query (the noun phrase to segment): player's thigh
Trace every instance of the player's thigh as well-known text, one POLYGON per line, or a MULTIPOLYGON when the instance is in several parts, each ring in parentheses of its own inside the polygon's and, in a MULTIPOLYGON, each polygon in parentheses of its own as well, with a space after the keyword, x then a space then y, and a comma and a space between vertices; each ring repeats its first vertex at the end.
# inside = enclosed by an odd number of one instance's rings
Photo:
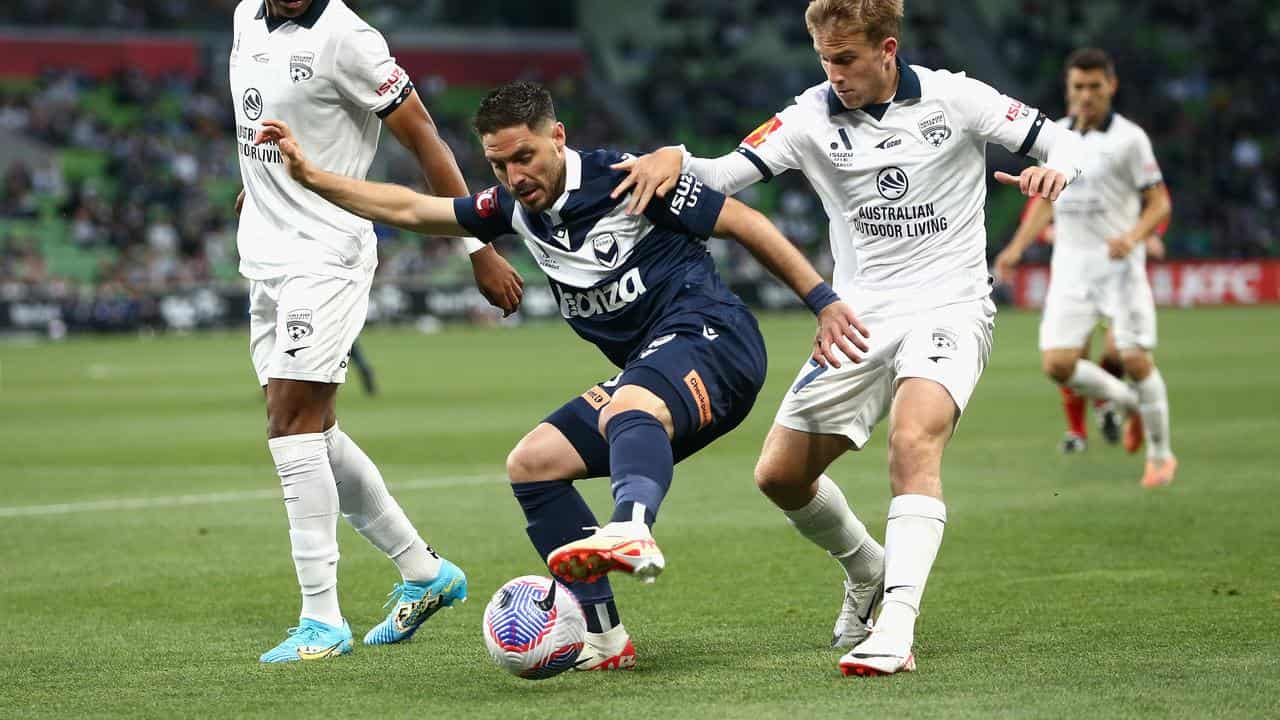
POLYGON ((274 280, 252 280, 249 284, 249 347, 251 361, 260 386, 265 389, 268 383, 269 366, 274 354, 276 342, 276 327, 278 294, 282 279, 274 280))
POLYGON ((1046 298, 1040 322, 1038 346, 1042 353, 1052 350, 1071 348, 1078 353, 1090 338, 1095 327, 1103 315, 1095 301, 1083 293, 1068 293, 1064 291, 1054 291, 1052 287, 1046 298))
POLYGON ((509 479, 513 484, 553 480, 569 480, 587 477, 587 467, 578 450, 559 426, 545 420, 523 437, 507 457, 507 471, 509 479))
POLYGON ((1158 343, 1156 309, 1153 294, 1144 274, 1128 280, 1119 287, 1110 302, 1108 309, 1117 348, 1123 356, 1137 350, 1153 351, 1158 343))
POLYGON ((841 434, 819 434, 805 432, 774 424, 765 439, 755 470, 756 484, 763 489, 781 486, 788 487, 807 486, 819 477, 835 460, 853 447, 848 436, 841 434))
POLYGON ((813 437, 832 436, 845 438, 846 448, 859 449, 865 445, 879 421, 887 414, 892 396, 893 375, 892 360, 902 340, 906 326, 902 319, 863 318, 871 333, 871 349, 859 363, 845 360, 840 367, 821 366, 810 358, 803 364, 782 400, 774 420, 776 426, 813 437))
POLYGON ((660 399, 670 415, 672 444, 678 462, 736 427, 749 413, 764 382, 767 366, 764 342, 755 321, 745 309, 733 307, 719 313, 686 313, 669 319, 659 328, 657 338, 629 364, 620 376, 615 397, 620 397, 627 387, 637 386, 660 399))
MULTIPOLYGON (((993 343, 995 307, 988 299, 946 307, 917 317, 894 357, 895 393, 895 408, 902 393, 903 381, 908 378, 918 378, 930 381, 943 389, 953 402, 957 415, 964 410, 973 393, 989 359, 993 343)), ((1074 352, 1080 352, 1078 341, 1074 352)))
POLYGON ((277 304, 275 344, 268 364, 268 378, 339 384, 345 382, 349 351, 363 328, 367 314, 369 293, 372 276, 359 280, 308 275, 286 277, 280 287, 277 304))

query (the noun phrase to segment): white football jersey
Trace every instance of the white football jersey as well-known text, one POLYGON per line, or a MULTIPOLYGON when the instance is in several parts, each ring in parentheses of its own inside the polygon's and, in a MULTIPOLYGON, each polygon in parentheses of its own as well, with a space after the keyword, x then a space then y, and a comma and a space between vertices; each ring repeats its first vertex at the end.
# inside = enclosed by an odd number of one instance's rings
POLYGON ((986 190, 985 145, 996 142, 1009 150, 1045 160, 1051 144, 1040 130, 1053 126, 1040 112, 964 74, 906 65, 899 59, 900 84, 892 102, 853 110, 846 109, 826 81, 811 88, 746 138, 737 150, 754 164, 765 181, 791 168, 800 170, 812 184, 830 218, 835 290, 859 313, 901 314, 985 297, 989 294, 984 217, 986 190))
POLYGON ((269 17, 261 0, 245 0, 236 7, 230 66, 230 86, 235 110, 239 156, 245 199, 237 233, 241 274, 251 279, 267 279, 288 274, 314 273, 358 279, 376 267, 376 245, 371 223, 343 210, 300 186, 288 175, 276 144, 252 145, 264 119, 286 121, 313 163, 329 172, 364 179, 374 157, 381 128, 381 119, 401 105, 414 89, 407 73, 395 63, 382 36, 339 0, 315 0, 306 13, 291 21, 269 17))
MULTIPOLYGON (((1054 249, 1054 269, 1069 265, 1087 275, 1102 276, 1111 270, 1125 267, 1143 269, 1145 265, 1145 245, 1140 242, 1125 260, 1113 261, 1109 259, 1106 241, 1130 230, 1136 225, 1141 214, 1142 192, 1163 182, 1162 174, 1147 134, 1133 122, 1113 112, 1098 129, 1085 131, 1082 140, 1087 150, 1083 160, 1084 175, 1064 191, 1054 205, 1055 240, 1054 249)), ((1068 117, 1058 123, 1069 130, 1074 130, 1074 122, 1068 117)))

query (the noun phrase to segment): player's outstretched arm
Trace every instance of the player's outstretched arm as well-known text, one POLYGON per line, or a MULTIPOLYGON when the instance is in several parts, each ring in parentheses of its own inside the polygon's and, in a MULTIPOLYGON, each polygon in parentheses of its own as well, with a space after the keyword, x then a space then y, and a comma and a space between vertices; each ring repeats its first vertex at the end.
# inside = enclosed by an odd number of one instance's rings
POLYGON ((716 234, 732 237, 740 243, 775 276, 787 284, 818 317, 818 329, 812 358, 821 365, 842 366, 839 357, 833 350, 837 346, 853 363, 861 362, 861 354, 870 350, 866 340, 870 334, 866 327, 858 320, 851 308, 842 301, 793 244, 761 213, 731 198, 727 198, 715 225, 716 234))
POLYGON ((1013 269, 1020 261, 1025 251, 1044 231, 1053 220, 1053 212, 1051 203, 1041 198, 1036 197, 1031 200, 1031 207, 1021 222, 1008 246, 998 254, 994 266, 994 273, 997 280, 1003 282, 1008 281, 1012 276, 1013 269))
POLYGON ((761 174, 757 167, 738 151, 713 159, 696 158, 688 154, 682 146, 668 146, 639 157, 627 159, 610 167, 615 170, 624 170, 629 173, 610 194, 615 200, 630 192, 627 210, 628 214, 637 215, 643 213, 654 196, 665 198, 668 192, 677 185, 680 175, 685 172, 695 175, 709 187, 726 195, 733 195, 760 180, 761 174))
POLYGON ((339 207, 366 219, 428 235, 465 236, 470 234, 457 222, 452 199, 423 195, 403 186, 365 181, 324 171, 309 162, 287 125, 281 121, 267 120, 255 140, 255 145, 270 142, 277 143, 289 173, 297 182, 339 207))

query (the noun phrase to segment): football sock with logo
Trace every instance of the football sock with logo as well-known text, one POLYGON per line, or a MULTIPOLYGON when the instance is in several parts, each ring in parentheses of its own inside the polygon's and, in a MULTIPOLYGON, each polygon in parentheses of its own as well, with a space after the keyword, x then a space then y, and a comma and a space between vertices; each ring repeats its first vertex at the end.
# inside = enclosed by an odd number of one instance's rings
MULTIPOLYGON (((587 537, 598 523, 593 513, 571 481, 542 481, 512 484, 512 490, 526 517, 526 531, 543 562, 557 548, 567 543, 587 537)), ((559 581, 572 592, 581 605, 587 619, 588 631, 603 632, 619 623, 611 586, 607 578, 602 578, 594 583, 559 581), (605 628, 601 622, 601 614, 610 624, 605 628)))
POLYGON ((883 564, 884 550, 867 531, 864 525, 852 511, 838 485, 823 473, 817 480, 817 494, 808 504, 798 510, 782 510, 788 521, 803 536, 833 556, 844 569, 849 580, 857 582, 873 577, 883 564))
POLYGON ((432 581, 438 574, 442 560, 419 535, 399 504, 390 494, 378 468, 356 443, 335 424, 324 433, 327 446, 328 460, 333 472, 341 512, 357 532, 389 557, 396 565, 405 581, 421 583, 432 581))
POLYGON ((1064 385, 1085 397, 1104 399, 1115 402, 1120 409, 1127 411, 1136 410, 1138 403, 1136 393, 1122 381, 1117 379, 1092 362, 1084 359, 1079 359, 1076 363, 1072 375, 1064 385))
POLYGON ((885 556, 885 592, 883 608, 876 627, 883 627, 889 632, 911 634, 919 611, 922 594, 942 540, 946 519, 946 506, 940 499, 924 495, 906 494, 894 497, 890 504, 886 529, 885 556))
POLYGON ((1085 419, 1085 399, 1066 386, 1060 386, 1063 403, 1064 413, 1067 419, 1068 431, 1072 434, 1081 438, 1087 437, 1087 429, 1085 419))
POLYGON ((1140 401, 1140 411, 1143 421, 1147 451, 1147 459, 1152 460, 1162 460, 1172 456, 1171 443, 1169 432, 1169 414, 1166 385, 1159 370, 1153 367, 1148 376, 1137 383, 1136 387, 1140 401))
POLYGON ((611 521, 622 522, 642 519, 649 527, 655 523, 658 509, 672 482, 674 465, 671 442, 662 424, 654 415, 638 410, 629 410, 616 414, 607 424, 606 433, 610 449, 611 482, 615 508, 611 521))
POLYGON ((308 618, 330 625, 340 626, 342 621, 337 592, 337 563, 339 558, 337 535, 338 500, 324 435, 319 432, 271 438, 268 444, 280 479, 289 522, 292 553, 302 597, 301 617, 308 618))

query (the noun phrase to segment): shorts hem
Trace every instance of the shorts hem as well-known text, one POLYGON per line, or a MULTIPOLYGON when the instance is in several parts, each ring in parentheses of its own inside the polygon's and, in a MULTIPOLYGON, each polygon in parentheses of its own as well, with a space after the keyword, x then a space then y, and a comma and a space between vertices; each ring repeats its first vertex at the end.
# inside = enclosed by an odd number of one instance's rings
POLYGON ((776 416, 774 420, 775 424, 795 431, 813 435, 836 435, 843 436, 848 439, 855 450, 861 450, 869 440, 871 433, 860 429, 849 430, 848 426, 832 429, 817 423, 803 422, 793 418, 776 416))
POLYGON ((339 379, 333 374, 300 372, 279 372, 266 374, 265 379, 292 380, 330 384, 343 384, 345 381, 345 376, 339 379))

